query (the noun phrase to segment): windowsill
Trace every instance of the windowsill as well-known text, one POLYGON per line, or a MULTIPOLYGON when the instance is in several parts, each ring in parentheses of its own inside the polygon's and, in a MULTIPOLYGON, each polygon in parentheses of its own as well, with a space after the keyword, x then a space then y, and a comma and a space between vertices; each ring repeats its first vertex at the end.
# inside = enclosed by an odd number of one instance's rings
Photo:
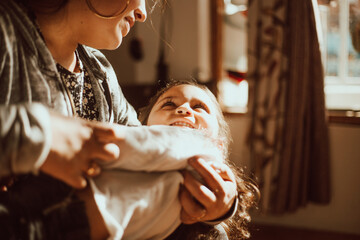
MULTIPOLYGON (((360 126, 360 111, 356 111, 340 110, 328 110, 328 115, 329 123, 332 124, 341 124, 352 125, 356 125, 360 126)), ((224 116, 248 116, 248 112, 233 112, 224 110, 223 112, 224 116)))
POLYGON ((223 106, 221 107, 224 114, 226 113, 227 114, 237 114, 235 115, 239 114, 242 115, 246 114, 248 110, 247 107, 227 107, 223 106))
POLYGON ((360 84, 332 84, 328 83, 325 88, 325 95, 326 105, 327 109, 332 110, 340 110, 336 115, 340 115, 347 116, 344 110, 350 109, 348 110, 356 111, 360 110, 360 84))
POLYGON ((339 110, 329 110, 329 123, 340 124, 359 125, 360 127, 360 112, 358 111, 339 110))
POLYGON ((225 117, 230 116, 236 117, 243 116, 248 116, 248 113, 246 112, 231 112, 223 111, 223 114, 225 117))

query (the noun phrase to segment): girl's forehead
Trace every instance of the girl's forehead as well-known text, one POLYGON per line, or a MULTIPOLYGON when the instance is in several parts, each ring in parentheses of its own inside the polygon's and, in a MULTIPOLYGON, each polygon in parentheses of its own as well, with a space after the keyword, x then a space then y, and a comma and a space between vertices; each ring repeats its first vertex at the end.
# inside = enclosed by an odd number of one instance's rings
POLYGON ((183 84, 184 85, 179 85, 172 87, 162 94, 159 98, 157 102, 162 102, 166 99, 174 99, 174 100, 178 99, 182 101, 186 101, 190 102, 194 101, 203 103, 209 108, 210 112, 215 113, 217 112, 217 108, 216 105, 212 99, 209 95, 209 93, 203 89, 193 85, 183 84))
POLYGON ((211 100, 207 93, 202 89, 196 86, 191 85, 187 85, 183 84, 185 85, 180 85, 172 87, 162 94, 159 99, 163 98, 172 97, 179 97, 184 98, 189 100, 194 99, 196 99, 202 101, 211 102, 211 100))

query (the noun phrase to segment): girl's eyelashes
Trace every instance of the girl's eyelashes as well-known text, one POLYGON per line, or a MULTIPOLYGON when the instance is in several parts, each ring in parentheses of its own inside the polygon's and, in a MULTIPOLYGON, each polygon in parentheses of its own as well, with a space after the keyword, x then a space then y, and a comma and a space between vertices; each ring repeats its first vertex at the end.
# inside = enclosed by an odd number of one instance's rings
POLYGON ((162 104, 161 108, 168 107, 168 106, 171 107, 176 107, 175 103, 170 99, 168 100, 163 104, 162 104))
POLYGON ((202 103, 198 103, 196 104, 191 108, 195 109, 199 108, 205 110, 206 112, 210 112, 209 111, 206 105, 202 103))
MULTIPOLYGON (((161 105, 161 108, 167 108, 172 109, 177 107, 176 103, 171 99, 167 99, 169 100, 165 100, 167 101, 161 105)), ((207 112, 209 112, 209 110, 207 106, 201 102, 194 104, 191 108, 195 110, 196 109, 201 109, 207 112)))

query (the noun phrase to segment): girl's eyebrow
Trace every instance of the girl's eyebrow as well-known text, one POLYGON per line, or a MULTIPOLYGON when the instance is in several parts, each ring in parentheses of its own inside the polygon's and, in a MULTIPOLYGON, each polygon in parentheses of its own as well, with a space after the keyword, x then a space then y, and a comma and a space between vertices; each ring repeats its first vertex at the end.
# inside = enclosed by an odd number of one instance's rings
POLYGON ((204 101, 197 99, 195 99, 196 101, 204 106, 206 111, 209 113, 211 112, 209 107, 207 103, 204 101))
POLYGON ((165 100, 170 100, 176 97, 172 96, 166 96, 168 97, 160 98, 158 102, 158 103, 163 102, 165 100))

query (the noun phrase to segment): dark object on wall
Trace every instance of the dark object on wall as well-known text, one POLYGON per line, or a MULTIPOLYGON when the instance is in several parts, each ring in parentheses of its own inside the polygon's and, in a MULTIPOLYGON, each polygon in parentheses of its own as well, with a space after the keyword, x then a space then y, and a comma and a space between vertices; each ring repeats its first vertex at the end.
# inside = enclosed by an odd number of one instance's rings
POLYGON ((136 85, 128 85, 122 86, 122 89, 123 93, 128 101, 134 108, 138 113, 139 109, 145 106, 149 103, 149 99, 153 96, 154 96, 157 91, 157 87, 156 85, 138 84, 136 85))
POLYGON ((166 86, 166 85, 169 80, 169 67, 164 58, 164 53, 162 52, 161 51, 160 56, 157 65, 157 81, 158 79, 157 85, 158 89, 160 89, 166 86))
POLYGON ((136 61, 140 61, 141 60, 144 58, 144 53, 142 41, 138 38, 136 38, 136 37, 132 39, 130 43, 130 54, 132 58, 136 61))
POLYGON ((172 27, 173 23, 172 18, 172 13, 170 8, 166 5, 163 10, 163 14, 161 15, 160 22, 160 37, 158 58, 157 62, 157 66, 156 85, 157 89, 160 89, 166 86, 169 80, 170 82, 169 69, 169 65, 167 59, 168 53, 168 49, 171 45, 170 46, 172 31, 172 27))

